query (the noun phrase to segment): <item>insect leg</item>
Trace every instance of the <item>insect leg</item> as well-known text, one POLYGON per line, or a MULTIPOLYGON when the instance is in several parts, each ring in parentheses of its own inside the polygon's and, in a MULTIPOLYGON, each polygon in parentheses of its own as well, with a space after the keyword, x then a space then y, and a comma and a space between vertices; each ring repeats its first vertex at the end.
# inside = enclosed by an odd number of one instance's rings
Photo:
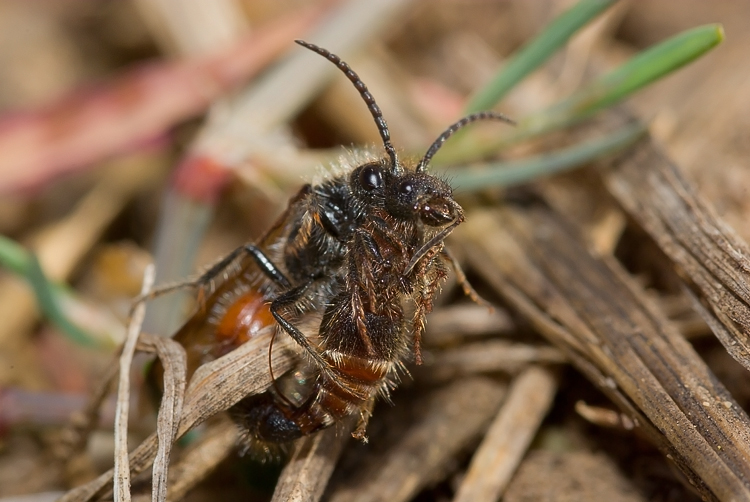
POLYGON ((304 294, 314 281, 309 281, 284 293, 279 296, 271 303, 270 310, 276 321, 289 335, 299 345, 307 352, 318 367, 332 378, 337 379, 331 366, 322 356, 318 350, 313 346, 301 331, 285 318, 281 315, 280 310, 285 307, 295 304, 304 294))
POLYGON ((462 217, 461 219, 457 219, 450 225, 442 230, 419 248, 414 254, 406 268, 405 274, 409 274, 420 260, 430 253, 431 250, 443 242, 447 237, 463 220, 462 217))
POLYGON ((368 438, 366 434, 366 429, 374 407, 375 399, 371 398, 360 411, 360 416, 357 422, 357 424, 353 432, 351 433, 352 437, 360 441, 364 444, 368 443, 368 438))
POLYGON ((198 278, 167 284, 154 289, 147 293, 136 297, 132 304, 136 305, 144 301, 149 301, 170 293, 181 289, 202 287, 211 282, 214 278, 231 264, 243 251, 245 245, 234 250, 220 260, 198 278))
POLYGON ((424 261, 419 264, 417 274, 422 282, 415 298, 415 309, 413 322, 414 352, 416 364, 422 365, 421 348, 421 340, 425 327, 425 316, 432 311, 433 305, 433 299, 441 284, 447 276, 447 272, 442 262, 437 262, 431 273, 427 274, 425 270, 426 266, 424 261))
POLYGON ((441 251, 441 255, 449 262, 455 273, 458 284, 462 287, 464 294, 477 304, 484 306, 494 311, 494 307, 480 296, 472 286, 468 280, 463 270, 453 254, 450 251, 446 246, 441 251))
POLYGON ((157 288, 145 294, 135 298, 133 305, 137 305, 142 302, 151 300, 180 289, 191 288, 204 288, 226 269, 231 266, 240 255, 247 254, 251 256, 256 262, 263 273, 275 283, 286 289, 291 287, 289 280, 257 246, 251 244, 247 244, 235 249, 212 266, 205 272, 195 279, 165 285, 157 288))
POLYGON ((265 254, 260 248, 252 244, 246 244, 234 250, 215 264, 200 276, 195 282, 197 285, 206 285, 227 268, 241 255, 246 254, 252 257, 264 274, 275 283, 283 288, 287 289, 291 288, 291 283, 283 273, 265 254))

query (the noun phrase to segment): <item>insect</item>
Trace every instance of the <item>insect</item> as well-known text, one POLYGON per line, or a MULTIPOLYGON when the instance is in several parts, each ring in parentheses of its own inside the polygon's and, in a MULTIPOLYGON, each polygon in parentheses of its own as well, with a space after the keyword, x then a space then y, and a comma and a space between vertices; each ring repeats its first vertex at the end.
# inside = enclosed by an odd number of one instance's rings
POLYGON ((418 163, 401 162, 391 141, 387 124, 370 91, 348 64, 327 50, 303 41, 296 43, 328 59, 339 68, 354 85, 368 107, 382 139, 385 154, 355 153, 339 174, 313 185, 305 185, 290 201, 285 212, 259 241, 236 249, 192 283, 206 290, 202 308, 189 319, 174 337, 188 348, 194 365, 227 352, 268 327, 292 338, 304 354, 297 369, 279 377, 267 392, 243 399, 229 411, 252 445, 251 450, 271 453, 278 446, 323 429, 351 415, 359 415, 359 423, 352 435, 366 441, 365 430, 376 396, 387 396, 410 353, 421 363, 420 341, 434 298, 452 265, 466 293, 477 299, 461 270, 444 245, 444 240, 464 219, 463 209, 453 198, 451 185, 426 171, 432 157, 452 134, 473 121, 491 119, 513 123, 506 116, 489 111, 467 116, 450 126, 437 138, 418 163), (225 279, 212 288, 207 288, 221 275, 225 279))

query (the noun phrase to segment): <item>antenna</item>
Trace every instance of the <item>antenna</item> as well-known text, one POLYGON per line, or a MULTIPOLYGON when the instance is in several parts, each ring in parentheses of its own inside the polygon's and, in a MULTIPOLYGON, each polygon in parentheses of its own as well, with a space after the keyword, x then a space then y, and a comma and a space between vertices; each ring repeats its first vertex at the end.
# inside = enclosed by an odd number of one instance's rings
POLYGON ((300 40, 295 40, 296 43, 324 57, 336 65, 354 85, 357 90, 367 105, 369 110, 375 121, 386 151, 391 161, 394 173, 400 173, 401 169, 398 163, 395 149, 391 143, 389 130, 381 111, 367 87, 357 74, 353 71, 349 65, 336 55, 325 49, 313 44, 300 40))
POLYGON ((482 111, 467 116, 461 119, 450 126, 435 140, 419 163, 416 168, 416 172, 424 172, 428 163, 438 151, 449 137, 465 126, 473 122, 481 120, 497 120, 505 122, 512 125, 516 125, 516 122, 504 115, 496 112, 488 111, 482 111))

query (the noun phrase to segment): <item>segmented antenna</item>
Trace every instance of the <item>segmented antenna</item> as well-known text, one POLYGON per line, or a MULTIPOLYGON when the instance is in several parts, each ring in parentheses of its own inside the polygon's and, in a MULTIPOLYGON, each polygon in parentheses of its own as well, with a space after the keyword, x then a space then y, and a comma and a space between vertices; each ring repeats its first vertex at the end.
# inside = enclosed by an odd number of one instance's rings
POLYGON ((398 163, 395 149, 391 142, 388 127, 380 109, 364 83, 357 74, 353 71, 349 65, 336 55, 325 49, 313 44, 300 40, 295 40, 296 43, 324 57, 336 65, 354 85, 357 90, 367 105, 369 110, 375 121, 386 151, 391 161, 394 173, 400 173, 401 169, 398 163))
POLYGON ((435 140, 419 163, 416 168, 416 172, 424 172, 428 163, 449 137, 465 126, 473 122, 480 120, 499 120, 512 125, 517 124, 512 119, 500 113, 489 111, 482 111, 467 116, 461 119, 450 126, 435 140))

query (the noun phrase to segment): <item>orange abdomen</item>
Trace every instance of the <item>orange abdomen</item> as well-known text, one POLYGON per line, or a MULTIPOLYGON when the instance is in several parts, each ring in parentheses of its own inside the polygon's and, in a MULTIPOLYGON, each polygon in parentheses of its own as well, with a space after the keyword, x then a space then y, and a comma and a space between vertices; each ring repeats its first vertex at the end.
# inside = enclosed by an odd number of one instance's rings
MULTIPOLYGON (((207 321, 211 311, 217 312, 217 304, 226 298, 227 292, 217 291, 208 298, 203 306, 183 326, 173 338, 186 349, 187 356, 188 376, 189 378, 199 366, 224 355, 235 349, 266 328, 276 326, 267 298, 255 289, 242 294, 217 313, 211 316, 211 322, 207 321)), ((156 364, 156 370, 160 372, 160 365, 156 364)))
POLYGON ((270 311, 270 305, 267 299, 256 291, 248 291, 237 299, 228 307, 216 326, 215 336, 217 345, 221 348, 216 355, 217 357, 227 353, 246 342, 265 328, 275 325, 275 321, 270 311))

